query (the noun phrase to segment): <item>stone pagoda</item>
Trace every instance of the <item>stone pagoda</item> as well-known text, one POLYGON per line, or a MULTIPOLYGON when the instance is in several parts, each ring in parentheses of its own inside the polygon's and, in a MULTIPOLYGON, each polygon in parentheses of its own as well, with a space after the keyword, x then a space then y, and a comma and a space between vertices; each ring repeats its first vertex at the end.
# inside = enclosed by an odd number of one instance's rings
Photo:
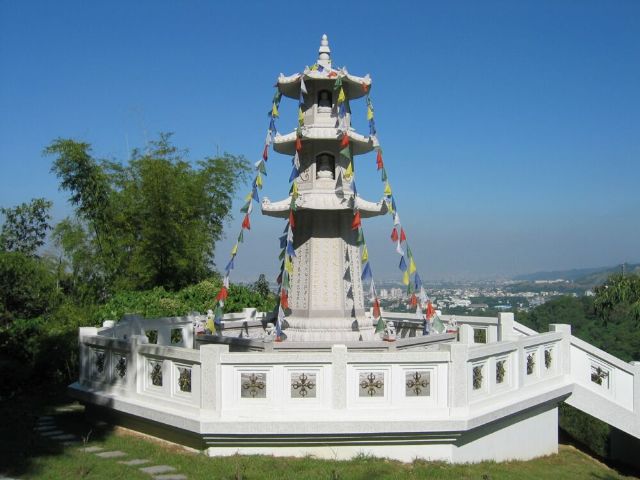
MULTIPOLYGON (((384 201, 376 203, 365 201, 356 195, 353 179, 354 156, 368 153, 378 146, 375 138, 359 134, 351 126, 350 101, 363 97, 372 83, 369 76, 357 77, 348 73, 346 68, 333 70, 327 36, 323 35, 316 65, 300 74, 279 77, 277 86, 282 95, 300 101, 299 128, 289 134, 275 136, 273 146, 275 152, 297 157, 299 174, 296 179, 295 215, 293 271, 290 277, 289 310, 286 317, 285 332, 288 341, 346 341, 373 340, 374 332, 373 322, 365 311, 359 246, 356 229, 351 228, 355 210, 359 211, 361 219, 386 213, 387 207, 384 201), (338 100, 338 92, 334 87, 338 80, 344 97, 338 100)), ((289 215, 292 196, 281 201, 271 202, 266 197, 262 203, 262 214, 286 219, 289 215)))

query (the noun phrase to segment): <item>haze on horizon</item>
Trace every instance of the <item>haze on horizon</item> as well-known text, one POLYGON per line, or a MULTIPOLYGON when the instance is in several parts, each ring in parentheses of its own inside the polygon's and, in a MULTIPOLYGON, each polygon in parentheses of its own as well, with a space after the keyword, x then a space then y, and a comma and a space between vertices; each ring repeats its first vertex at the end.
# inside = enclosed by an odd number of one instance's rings
MULTIPOLYGON (((328 34, 334 63, 357 75, 371 74, 377 126, 388 174, 420 273, 424 280, 501 277, 538 271, 604 266, 640 261, 640 157, 640 2, 460 2, 453 4, 400 2, 384 9, 370 2, 348 2, 324 21, 302 21, 303 12, 270 2, 240 9, 232 3, 111 2, 101 4, 81 2, 0 2, 0 206, 12 206, 41 195, 54 201, 55 221, 72 212, 49 169, 51 160, 41 156, 42 149, 58 136, 90 142, 97 157, 127 160, 130 149, 142 146, 161 131, 173 131, 176 145, 189 148, 192 160, 224 150, 256 161, 261 153, 274 81, 279 73, 292 74, 315 62, 321 34, 328 34)), ((278 269, 278 240, 283 223, 256 214, 239 253, 232 281, 251 281, 264 272, 272 281, 278 269)), ((363 222, 375 278, 400 279, 394 247, 388 238, 393 224, 388 216, 363 222)), ((286 196, 291 159, 272 153, 262 195, 278 201, 286 196)), ((369 200, 379 200, 383 192, 372 153, 355 160, 359 194, 369 200)), ((241 187, 233 219, 216 251, 217 266, 223 267, 240 226, 239 206, 249 187, 241 187)), ((296 102, 284 99, 278 129, 286 133, 295 127, 296 102)), ((355 128, 366 133, 364 101, 352 102, 355 128)))

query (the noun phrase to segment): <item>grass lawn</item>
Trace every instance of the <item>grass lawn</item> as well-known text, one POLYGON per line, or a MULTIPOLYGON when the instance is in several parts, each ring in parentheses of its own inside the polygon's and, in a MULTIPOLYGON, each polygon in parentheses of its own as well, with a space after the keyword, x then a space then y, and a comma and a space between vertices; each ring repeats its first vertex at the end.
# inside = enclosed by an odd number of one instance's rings
MULTIPOLYGON (((124 429, 88 423, 82 411, 60 412, 55 410, 55 400, 33 397, 4 401, 0 406, 0 414, 3 420, 0 426, 0 473, 11 477, 30 479, 149 479, 153 478, 134 467, 120 464, 117 460, 148 459, 148 465, 168 465, 177 469, 173 473, 186 475, 190 479, 232 479, 236 480, 279 479, 325 479, 329 480, 344 479, 482 479, 609 479, 636 478, 622 475, 571 446, 561 445, 559 454, 526 462, 486 463, 467 465, 451 465, 417 460, 410 464, 363 456, 349 461, 334 461, 309 458, 278 458, 266 456, 239 456, 223 458, 210 458, 168 443, 152 440, 124 429), (38 415, 53 414, 55 425, 66 432, 89 438, 85 445, 126 452, 126 457, 117 459, 104 459, 85 451, 82 446, 62 446, 59 442, 41 437, 33 431, 38 415)), ((66 402, 63 396, 58 402, 66 402)))

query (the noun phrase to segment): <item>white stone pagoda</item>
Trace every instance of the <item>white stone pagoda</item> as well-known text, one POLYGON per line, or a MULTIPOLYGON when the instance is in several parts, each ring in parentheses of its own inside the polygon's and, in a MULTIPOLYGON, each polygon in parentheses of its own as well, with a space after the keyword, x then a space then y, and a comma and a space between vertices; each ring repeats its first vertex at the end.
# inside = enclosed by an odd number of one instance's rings
MULTIPOLYGON (((296 152, 296 143, 299 137, 303 145, 299 155, 299 175, 295 180, 299 194, 295 197, 296 215, 294 232, 295 252, 289 299, 290 313, 287 317, 286 337, 288 341, 346 341, 373 340, 374 328, 365 312, 361 274, 360 249, 357 239, 357 230, 352 229, 353 210, 357 207, 362 218, 385 214, 388 210, 384 201, 376 203, 366 201, 355 195, 352 186, 353 175, 348 170, 352 157, 370 152, 377 146, 375 137, 366 137, 357 133, 351 126, 351 114, 348 107, 349 101, 361 98, 371 83, 369 77, 354 77, 344 69, 336 70, 332 68, 327 36, 323 34, 317 64, 322 70, 306 68, 302 74, 279 77, 277 87, 284 96, 303 100, 303 124, 289 135, 277 135, 274 140, 274 151, 293 156, 296 152), (334 87, 336 79, 342 79, 342 87, 346 96, 343 116, 339 114, 334 87), (350 152, 349 158, 340 154, 343 136, 348 136, 350 152)), ((265 198, 262 203, 262 214, 283 218, 288 218, 292 197, 273 203, 265 198)))
POLYGON ((640 362, 625 362, 571 335, 571 325, 551 324, 548 332, 537 332, 515 321, 513 313, 500 313, 497 317, 439 316, 454 332, 428 335, 414 312, 385 312, 383 317, 397 325, 397 340, 388 343, 374 334, 374 318, 364 307, 359 244, 352 223, 355 210, 364 218, 386 213, 387 202, 369 203, 356 196, 349 159, 377 147, 373 138, 360 135, 351 128, 348 102, 363 96, 371 81, 331 67, 329 43, 324 35, 317 64, 298 74, 277 79, 278 94, 299 99, 304 85, 298 130, 290 134, 274 136, 273 149, 298 159, 291 197, 275 203, 263 198, 262 213, 290 219, 295 206, 295 227, 287 231, 293 234, 290 290, 284 328, 287 341, 273 342, 274 314, 250 308, 222 315, 215 335, 200 334, 198 327, 210 320, 207 315, 151 319, 128 315, 119 321, 107 320, 101 328, 84 327, 79 330, 80 368, 78 381, 69 386, 69 393, 87 406, 90 414, 206 451, 210 455, 258 454, 346 459, 361 454, 411 461, 417 458, 455 462, 523 460, 558 452, 558 403, 565 402, 612 425, 611 449, 618 458, 637 464, 640 447, 640 362), (336 102, 334 86, 338 78, 342 80, 342 98, 336 102))

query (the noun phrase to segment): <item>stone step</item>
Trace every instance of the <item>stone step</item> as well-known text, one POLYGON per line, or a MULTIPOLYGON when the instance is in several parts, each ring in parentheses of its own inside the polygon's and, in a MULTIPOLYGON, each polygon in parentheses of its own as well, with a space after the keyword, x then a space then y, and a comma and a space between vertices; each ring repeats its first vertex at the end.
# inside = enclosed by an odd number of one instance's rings
POLYGON ((52 430, 56 430, 58 428, 54 425, 49 425, 51 426, 40 426, 34 427, 34 431, 39 432, 44 432, 52 430))
POLYGON ((125 452, 119 451, 108 451, 104 452, 96 453, 95 455, 101 458, 109 458, 107 459, 114 458, 119 458, 123 457, 127 455, 125 452))
POLYGON ((48 437, 65 434, 66 433, 62 430, 50 430, 52 431, 41 432, 40 435, 44 437, 48 437))
POLYGON ((145 464, 150 462, 150 460, 146 459, 134 459, 132 460, 124 461, 120 461, 117 463, 123 464, 129 466, 136 466, 145 464))
POLYGON ((165 473, 174 472, 176 471, 176 468, 166 465, 155 465, 157 466, 153 466, 141 468, 139 470, 145 473, 152 475, 156 475, 165 473))
POLYGON ((79 451, 90 453, 94 453, 103 451, 105 449, 104 448, 96 446, 92 446, 88 447, 84 447, 79 449, 79 451))
POLYGON ((67 441, 74 440, 79 441, 79 439, 76 435, 72 434, 61 434, 63 435, 59 435, 50 437, 51 439, 59 441, 67 441))

